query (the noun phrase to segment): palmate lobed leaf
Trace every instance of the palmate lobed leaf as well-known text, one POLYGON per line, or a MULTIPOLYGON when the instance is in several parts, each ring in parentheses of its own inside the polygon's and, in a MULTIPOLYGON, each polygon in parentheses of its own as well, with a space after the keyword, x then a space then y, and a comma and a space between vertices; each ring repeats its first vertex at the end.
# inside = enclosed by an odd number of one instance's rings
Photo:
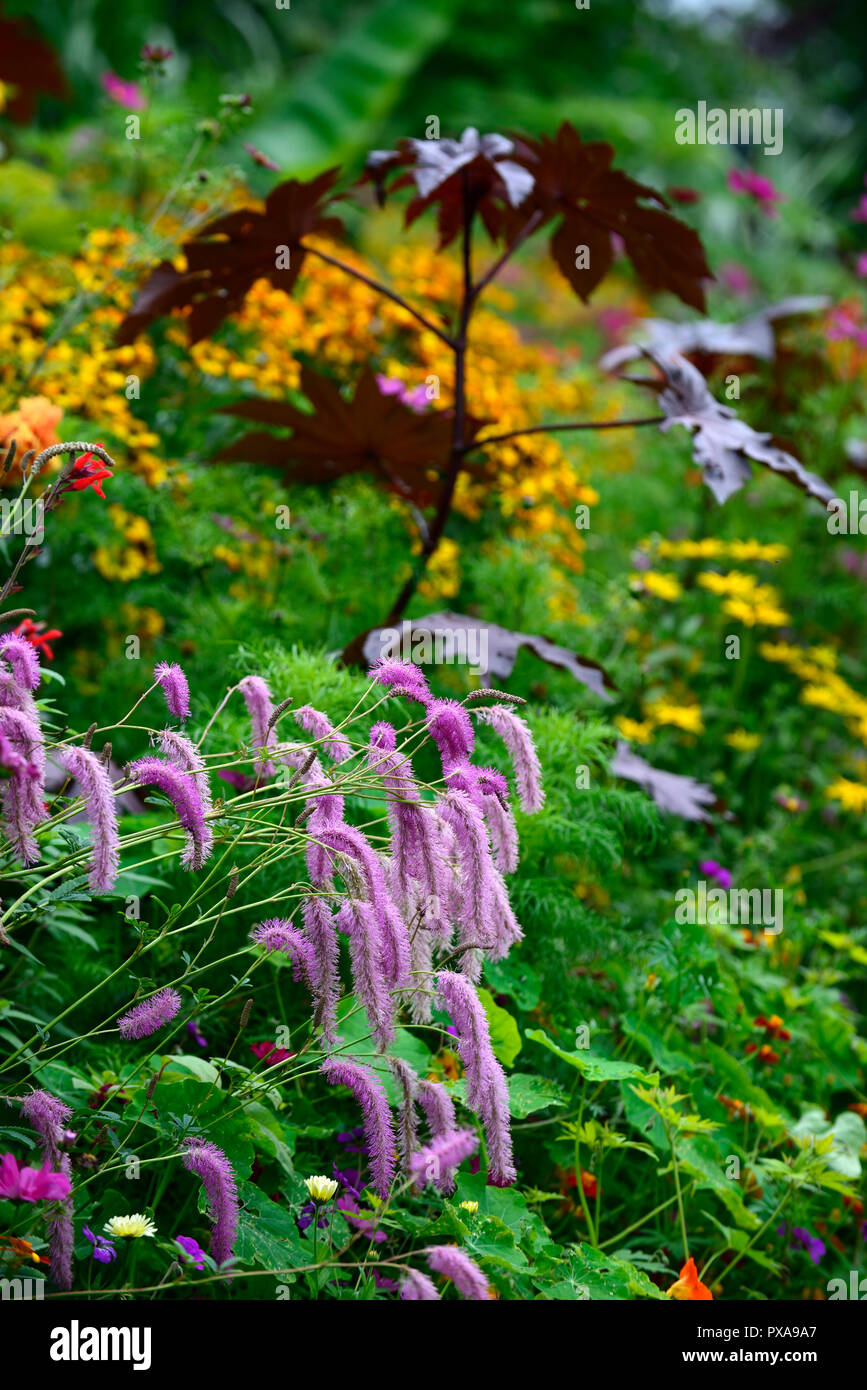
POLYGON ((217 218, 183 246, 188 268, 180 272, 170 261, 163 261, 152 271, 118 330, 116 340, 119 345, 129 344, 157 318, 177 309, 189 309, 189 331, 191 343, 212 335, 227 316, 239 309, 255 280, 265 278, 276 288, 291 293, 303 264, 305 249, 300 238, 312 234, 335 236, 343 233, 342 221, 324 212, 339 171, 333 167, 307 183, 292 179, 277 186, 266 199, 264 210, 242 209, 217 218), (287 248, 289 265, 282 265, 281 247, 287 248))
MULTIPOLYGON (((435 501, 452 446, 454 422, 449 411, 414 411, 396 396, 383 394, 371 369, 364 370, 350 399, 345 398, 333 380, 302 366, 301 389, 315 409, 307 414, 290 403, 254 398, 221 408, 223 414, 292 430, 291 438, 253 430, 219 452, 213 462, 256 462, 282 468, 285 482, 324 484, 355 473, 366 473, 388 489, 421 505, 435 501)), ((484 422, 472 420, 465 422, 465 432, 472 435, 484 422)))

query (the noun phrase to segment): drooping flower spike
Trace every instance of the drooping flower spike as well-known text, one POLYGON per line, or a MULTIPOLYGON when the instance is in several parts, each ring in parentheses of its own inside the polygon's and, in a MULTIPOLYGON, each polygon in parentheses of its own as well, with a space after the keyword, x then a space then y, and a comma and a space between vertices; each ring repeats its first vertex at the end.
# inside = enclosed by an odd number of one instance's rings
POLYGON ((515 1182, 517 1176, 513 1161, 509 1117, 508 1094, 503 1071, 493 1052, 487 1018, 474 986, 465 976, 449 971, 441 971, 436 976, 438 993, 443 1007, 449 1014, 457 1031, 457 1043, 467 1082, 467 1105, 479 1115, 485 1129, 490 1183, 496 1186, 508 1186, 515 1182))
POLYGON ((196 774, 184 772, 173 762, 166 761, 154 756, 145 756, 131 763, 128 770, 130 777, 136 781, 139 787, 155 786, 171 800, 179 821, 186 834, 186 843, 181 855, 181 863, 190 870, 199 870, 210 856, 213 840, 213 833, 205 818, 206 814, 196 780, 196 774))
POLYGON ((111 778, 105 763, 87 748, 72 747, 59 752, 58 759, 81 788, 92 833, 93 857, 89 880, 90 887, 96 893, 108 892, 113 886, 118 872, 120 855, 118 821, 111 778))
POLYGON ((330 1084, 347 1086, 352 1092, 362 1112, 365 1138, 371 1169, 372 1185, 379 1196, 385 1199, 395 1172, 396 1143, 389 1104, 383 1085, 372 1069, 343 1057, 332 1056, 326 1059, 320 1070, 330 1084))
POLYGON ((352 755, 352 746, 342 733, 336 732, 327 716, 307 704, 293 711, 293 716, 301 728, 312 734, 317 740, 322 742, 324 750, 333 761, 341 763, 352 755))
POLYGON ((214 1143, 191 1138, 185 1142, 184 1166, 199 1177, 208 1196, 212 1226, 211 1256, 219 1266, 232 1257, 238 1229, 239 1211, 237 1185, 231 1164, 225 1153, 214 1143))
POLYGON ((190 695, 188 681, 181 667, 174 663, 157 663, 154 669, 155 682, 162 688, 169 713, 183 722, 190 715, 190 695))
POLYGON ((455 1245, 441 1245, 427 1248, 426 1254, 429 1265, 436 1272, 451 1280, 464 1299, 476 1301, 489 1301, 492 1297, 486 1278, 474 1261, 455 1245))
POLYGON ((63 1149, 67 1122, 73 1113, 70 1107, 44 1090, 36 1089, 21 1100, 21 1112, 40 1137, 45 1164, 54 1169, 66 1184, 66 1192, 61 1195, 62 1205, 49 1224, 50 1277, 61 1289, 70 1290, 73 1282, 72 1269, 74 1238, 74 1210, 70 1196, 72 1171, 69 1155, 63 1149))
POLYGON ((274 708, 268 684, 260 677, 250 674, 241 680, 238 687, 244 699, 251 722, 251 738, 252 744, 259 754, 257 766, 261 778, 272 778, 277 770, 269 757, 269 753, 276 745, 276 735, 271 723, 274 708))
POLYGON ((425 677, 418 667, 410 663, 388 658, 384 658, 374 664, 370 671, 370 676, 373 681, 384 686, 394 694, 427 706, 433 698, 425 677))

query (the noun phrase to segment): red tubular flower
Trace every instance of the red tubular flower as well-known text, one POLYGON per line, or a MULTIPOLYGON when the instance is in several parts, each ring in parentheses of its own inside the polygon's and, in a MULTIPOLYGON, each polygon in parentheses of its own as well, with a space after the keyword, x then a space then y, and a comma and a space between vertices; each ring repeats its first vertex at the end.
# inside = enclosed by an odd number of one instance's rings
POLYGON ((59 491, 80 491, 92 486, 94 491, 102 500, 106 500, 101 484, 104 479, 113 477, 113 472, 92 452, 88 451, 76 460, 70 473, 59 491))
POLYGON ((22 637, 38 650, 42 651, 49 661, 54 659, 54 651, 48 643, 63 635, 62 630, 47 628, 45 622, 35 622, 27 617, 14 630, 15 634, 22 637))

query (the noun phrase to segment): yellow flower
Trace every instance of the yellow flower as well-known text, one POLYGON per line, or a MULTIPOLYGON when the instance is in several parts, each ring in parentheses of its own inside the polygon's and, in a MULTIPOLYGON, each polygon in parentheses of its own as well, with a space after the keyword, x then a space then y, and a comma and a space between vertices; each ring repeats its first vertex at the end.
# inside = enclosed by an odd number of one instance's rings
POLYGON ((115 1216, 105 1223, 103 1229, 110 1236, 119 1237, 138 1238, 144 1236, 153 1237, 156 1233, 157 1227, 153 1221, 142 1214, 136 1213, 126 1216, 115 1216))
POLYGON ((464 1200, 459 1203, 460 1208, 467 1211, 470 1215, 474 1215, 478 1213, 479 1205, 477 1201, 464 1200))
POLYGON ((675 601, 682 593, 682 587, 676 576, 672 574, 649 571, 643 573, 631 575, 631 580, 640 582, 646 592, 654 596, 670 602, 675 601))
POLYGON ((338 1182, 323 1175, 315 1175, 305 1179, 305 1185, 311 1198, 317 1203, 324 1204, 331 1200, 338 1188, 338 1182))
POLYGON ((617 716, 614 722, 624 738, 630 741, 645 744, 650 742, 652 738, 653 726, 651 722, 643 722, 634 720, 624 716, 617 716))
POLYGON ((761 735, 749 732, 743 728, 738 728, 725 736, 725 742, 731 747, 739 751, 748 752, 754 751, 761 743, 761 735))
POLYGON ((691 733, 702 734, 704 730, 700 707, 696 704, 686 705, 677 705, 662 700, 646 704, 645 709, 650 720, 657 725, 670 725, 691 733))
POLYGON ((839 778, 825 789, 825 797, 839 801, 845 809, 861 814, 867 813, 867 785, 843 778, 839 778))

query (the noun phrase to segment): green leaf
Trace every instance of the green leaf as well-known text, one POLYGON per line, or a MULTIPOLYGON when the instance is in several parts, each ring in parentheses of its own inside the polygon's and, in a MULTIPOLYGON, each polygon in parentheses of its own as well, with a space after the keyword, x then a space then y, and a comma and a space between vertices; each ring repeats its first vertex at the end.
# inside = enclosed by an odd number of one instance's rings
POLYGON ((516 1073, 507 1078, 510 1113, 515 1117, 521 1119, 531 1114, 552 1106, 564 1106, 568 1103, 566 1094, 556 1081, 542 1076, 526 1073, 516 1073))
POLYGON ((477 992, 486 1014, 489 1026, 492 1048, 495 1056, 507 1067, 511 1067, 522 1047, 522 1042, 517 1023, 514 1017, 496 1003, 489 991, 479 987, 477 992))
POLYGON ((634 1064, 591 1055, 589 1051, 567 1052, 557 1047, 543 1030, 536 1030, 527 1033, 527 1038, 546 1047, 563 1061, 577 1069, 589 1082, 628 1081, 637 1081, 650 1085, 657 1085, 659 1081, 659 1073, 648 1073, 642 1068, 634 1064))

